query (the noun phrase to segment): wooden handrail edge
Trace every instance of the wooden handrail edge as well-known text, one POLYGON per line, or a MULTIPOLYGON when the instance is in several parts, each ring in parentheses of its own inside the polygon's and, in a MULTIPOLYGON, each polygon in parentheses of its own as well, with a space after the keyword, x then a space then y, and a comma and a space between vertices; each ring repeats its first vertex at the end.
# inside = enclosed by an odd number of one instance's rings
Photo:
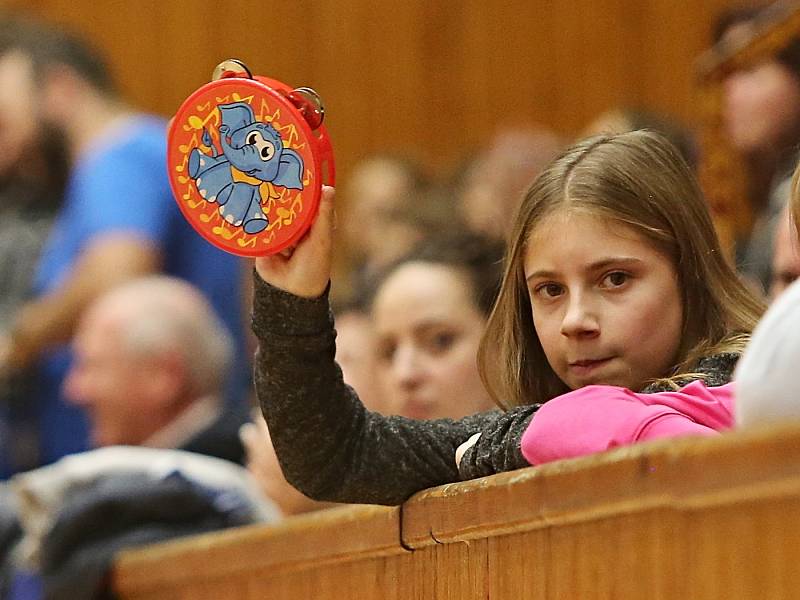
POLYGON ((350 561, 359 556, 384 556, 409 552, 400 545, 399 508, 367 505, 356 506, 348 505, 291 517, 275 524, 255 525, 185 538, 121 552, 116 561, 114 579, 126 579, 126 587, 147 588, 156 587, 164 581, 176 581, 176 575, 169 563, 179 557, 185 569, 185 578, 190 578, 200 569, 206 578, 214 578, 250 569, 290 570, 311 560, 316 564, 350 561), (330 543, 331 530, 337 532, 335 545, 330 543), (315 540, 314 532, 320 536, 315 540))
POLYGON ((116 565, 115 579, 127 592, 155 589, 190 581, 199 571, 207 581, 241 573, 271 573, 306 570, 330 564, 412 553, 433 545, 455 543, 645 512, 688 514, 709 506, 756 501, 788 494, 800 496, 800 423, 731 433, 716 437, 663 440, 461 483, 450 484, 418 493, 401 507, 347 506, 291 518, 277 525, 255 526, 200 536, 122 553, 116 565), (173 567, 175 561, 180 561, 180 572, 173 567))
POLYGON ((776 479, 800 486, 800 425, 792 424, 780 428, 771 427, 745 432, 730 432, 718 437, 662 440, 476 480, 443 486, 420 492, 403 505, 402 527, 403 545, 415 550, 435 544, 500 535, 507 531, 534 530, 559 524, 580 522, 617 514, 668 507, 683 511, 702 503, 715 502, 734 489, 739 498, 763 496, 776 479), (768 465, 750 459, 753 452, 773 456, 768 465))

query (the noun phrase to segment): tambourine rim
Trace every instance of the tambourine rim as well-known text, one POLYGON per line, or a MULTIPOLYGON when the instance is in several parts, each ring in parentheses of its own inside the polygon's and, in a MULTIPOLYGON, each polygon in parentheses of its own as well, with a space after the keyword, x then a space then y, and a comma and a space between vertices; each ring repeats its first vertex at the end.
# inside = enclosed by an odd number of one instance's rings
MULTIPOLYGON (((240 256, 253 258, 273 255, 296 243, 308 230, 315 219, 322 191, 322 169, 317 142, 309 125, 290 101, 254 76, 253 79, 242 77, 230 77, 208 82, 193 92, 181 103, 169 128, 167 140, 167 161, 168 176, 173 198, 184 217, 198 234, 214 246, 226 252, 240 256), (301 129, 309 148, 313 161, 315 181, 308 208, 300 218, 301 222, 294 227, 294 232, 282 242, 270 245, 268 251, 255 249, 243 249, 229 246, 203 227, 195 226, 196 219, 192 211, 185 207, 179 198, 182 194, 176 183, 177 175, 173 174, 170 149, 173 143, 176 128, 186 108, 196 101, 197 97, 204 95, 213 89, 233 85, 238 88, 249 87, 272 98, 283 108, 288 109, 293 123, 301 129)), ((318 129, 327 135, 325 128, 322 124, 318 129)))

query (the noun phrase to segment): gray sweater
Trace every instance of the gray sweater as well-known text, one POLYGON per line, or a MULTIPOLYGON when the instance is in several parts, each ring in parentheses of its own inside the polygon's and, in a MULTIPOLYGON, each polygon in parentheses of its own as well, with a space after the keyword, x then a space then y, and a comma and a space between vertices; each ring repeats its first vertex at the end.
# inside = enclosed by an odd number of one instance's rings
MULTIPOLYGON (((288 481, 309 497, 327 501, 397 505, 419 490, 435 486, 530 466, 521 454, 520 440, 530 420, 540 405, 521 406, 507 412, 491 411, 456 420, 446 419, 423 421, 397 416, 385 416, 367 411, 353 390, 343 382, 341 371, 334 359, 336 335, 326 293, 315 299, 300 298, 265 283, 256 274, 253 323, 253 329, 260 342, 255 362, 255 383, 258 396, 281 466, 288 481), (478 431, 483 434, 463 457, 459 471, 455 463, 455 449, 478 431)), ((728 383, 738 355, 720 355, 700 364, 709 385, 728 383)), ((662 391, 648 388, 646 392, 662 391)))

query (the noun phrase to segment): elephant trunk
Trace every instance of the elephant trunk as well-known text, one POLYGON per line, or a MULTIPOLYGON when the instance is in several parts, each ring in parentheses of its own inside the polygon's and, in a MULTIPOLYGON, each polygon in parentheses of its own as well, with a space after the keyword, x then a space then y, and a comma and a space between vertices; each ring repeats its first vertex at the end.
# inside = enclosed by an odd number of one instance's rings
POLYGON ((255 145, 244 145, 239 148, 232 146, 228 141, 227 136, 222 135, 220 140, 222 151, 233 167, 245 172, 249 171, 258 166, 260 162, 255 145))

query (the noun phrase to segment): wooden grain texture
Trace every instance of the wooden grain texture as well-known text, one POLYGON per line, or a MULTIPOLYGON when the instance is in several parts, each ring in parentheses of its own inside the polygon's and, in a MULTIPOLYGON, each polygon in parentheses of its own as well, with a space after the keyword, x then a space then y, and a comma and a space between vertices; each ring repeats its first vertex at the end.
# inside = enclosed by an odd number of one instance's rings
POLYGON ((698 120, 693 98, 694 59, 708 46, 710 25, 718 12, 736 0, 677 2, 673 0, 512 0, 500 3, 465 0, 461 2, 330 0, 298 0, 273 5, 241 0, 214 2, 207 0, 154 0, 89 2, 76 0, 6 0, 5 5, 26 9, 86 34, 106 53, 124 93, 138 105, 164 115, 173 115, 183 98, 209 78, 213 66, 225 57, 238 56, 256 71, 294 84, 315 86, 325 100, 340 173, 345 177, 356 160, 377 150, 407 151, 436 169, 450 168, 500 126, 534 123, 547 125, 568 136, 576 135, 599 113, 622 104, 648 107, 691 122, 698 120))
MULTIPOLYGON (((120 571, 124 573, 125 585, 137 590, 146 598, 150 598, 153 590, 171 590, 191 598, 216 598, 215 586, 235 585, 237 589, 247 589, 262 578, 271 578, 280 586, 279 572, 290 582, 297 581, 298 573, 313 567, 319 574, 328 570, 336 575, 348 567, 341 563, 355 563, 362 557, 379 562, 381 556, 408 553, 398 544, 399 508, 358 506, 331 509, 297 517, 286 521, 281 527, 251 527, 191 538, 153 547, 143 558, 123 556, 120 561, 120 571)), ((374 577, 383 576, 383 569, 375 569, 374 577)))
POLYGON ((799 424, 711 438, 668 440, 420 492, 399 509, 348 507, 286 521, 283 525, 250 528, 175 542, 123 553, 117 565, 116 581, 121 597, 136 600, 245 598, 486 599, 705 599, 794 598, 800 584, 800 448, 799 424))

